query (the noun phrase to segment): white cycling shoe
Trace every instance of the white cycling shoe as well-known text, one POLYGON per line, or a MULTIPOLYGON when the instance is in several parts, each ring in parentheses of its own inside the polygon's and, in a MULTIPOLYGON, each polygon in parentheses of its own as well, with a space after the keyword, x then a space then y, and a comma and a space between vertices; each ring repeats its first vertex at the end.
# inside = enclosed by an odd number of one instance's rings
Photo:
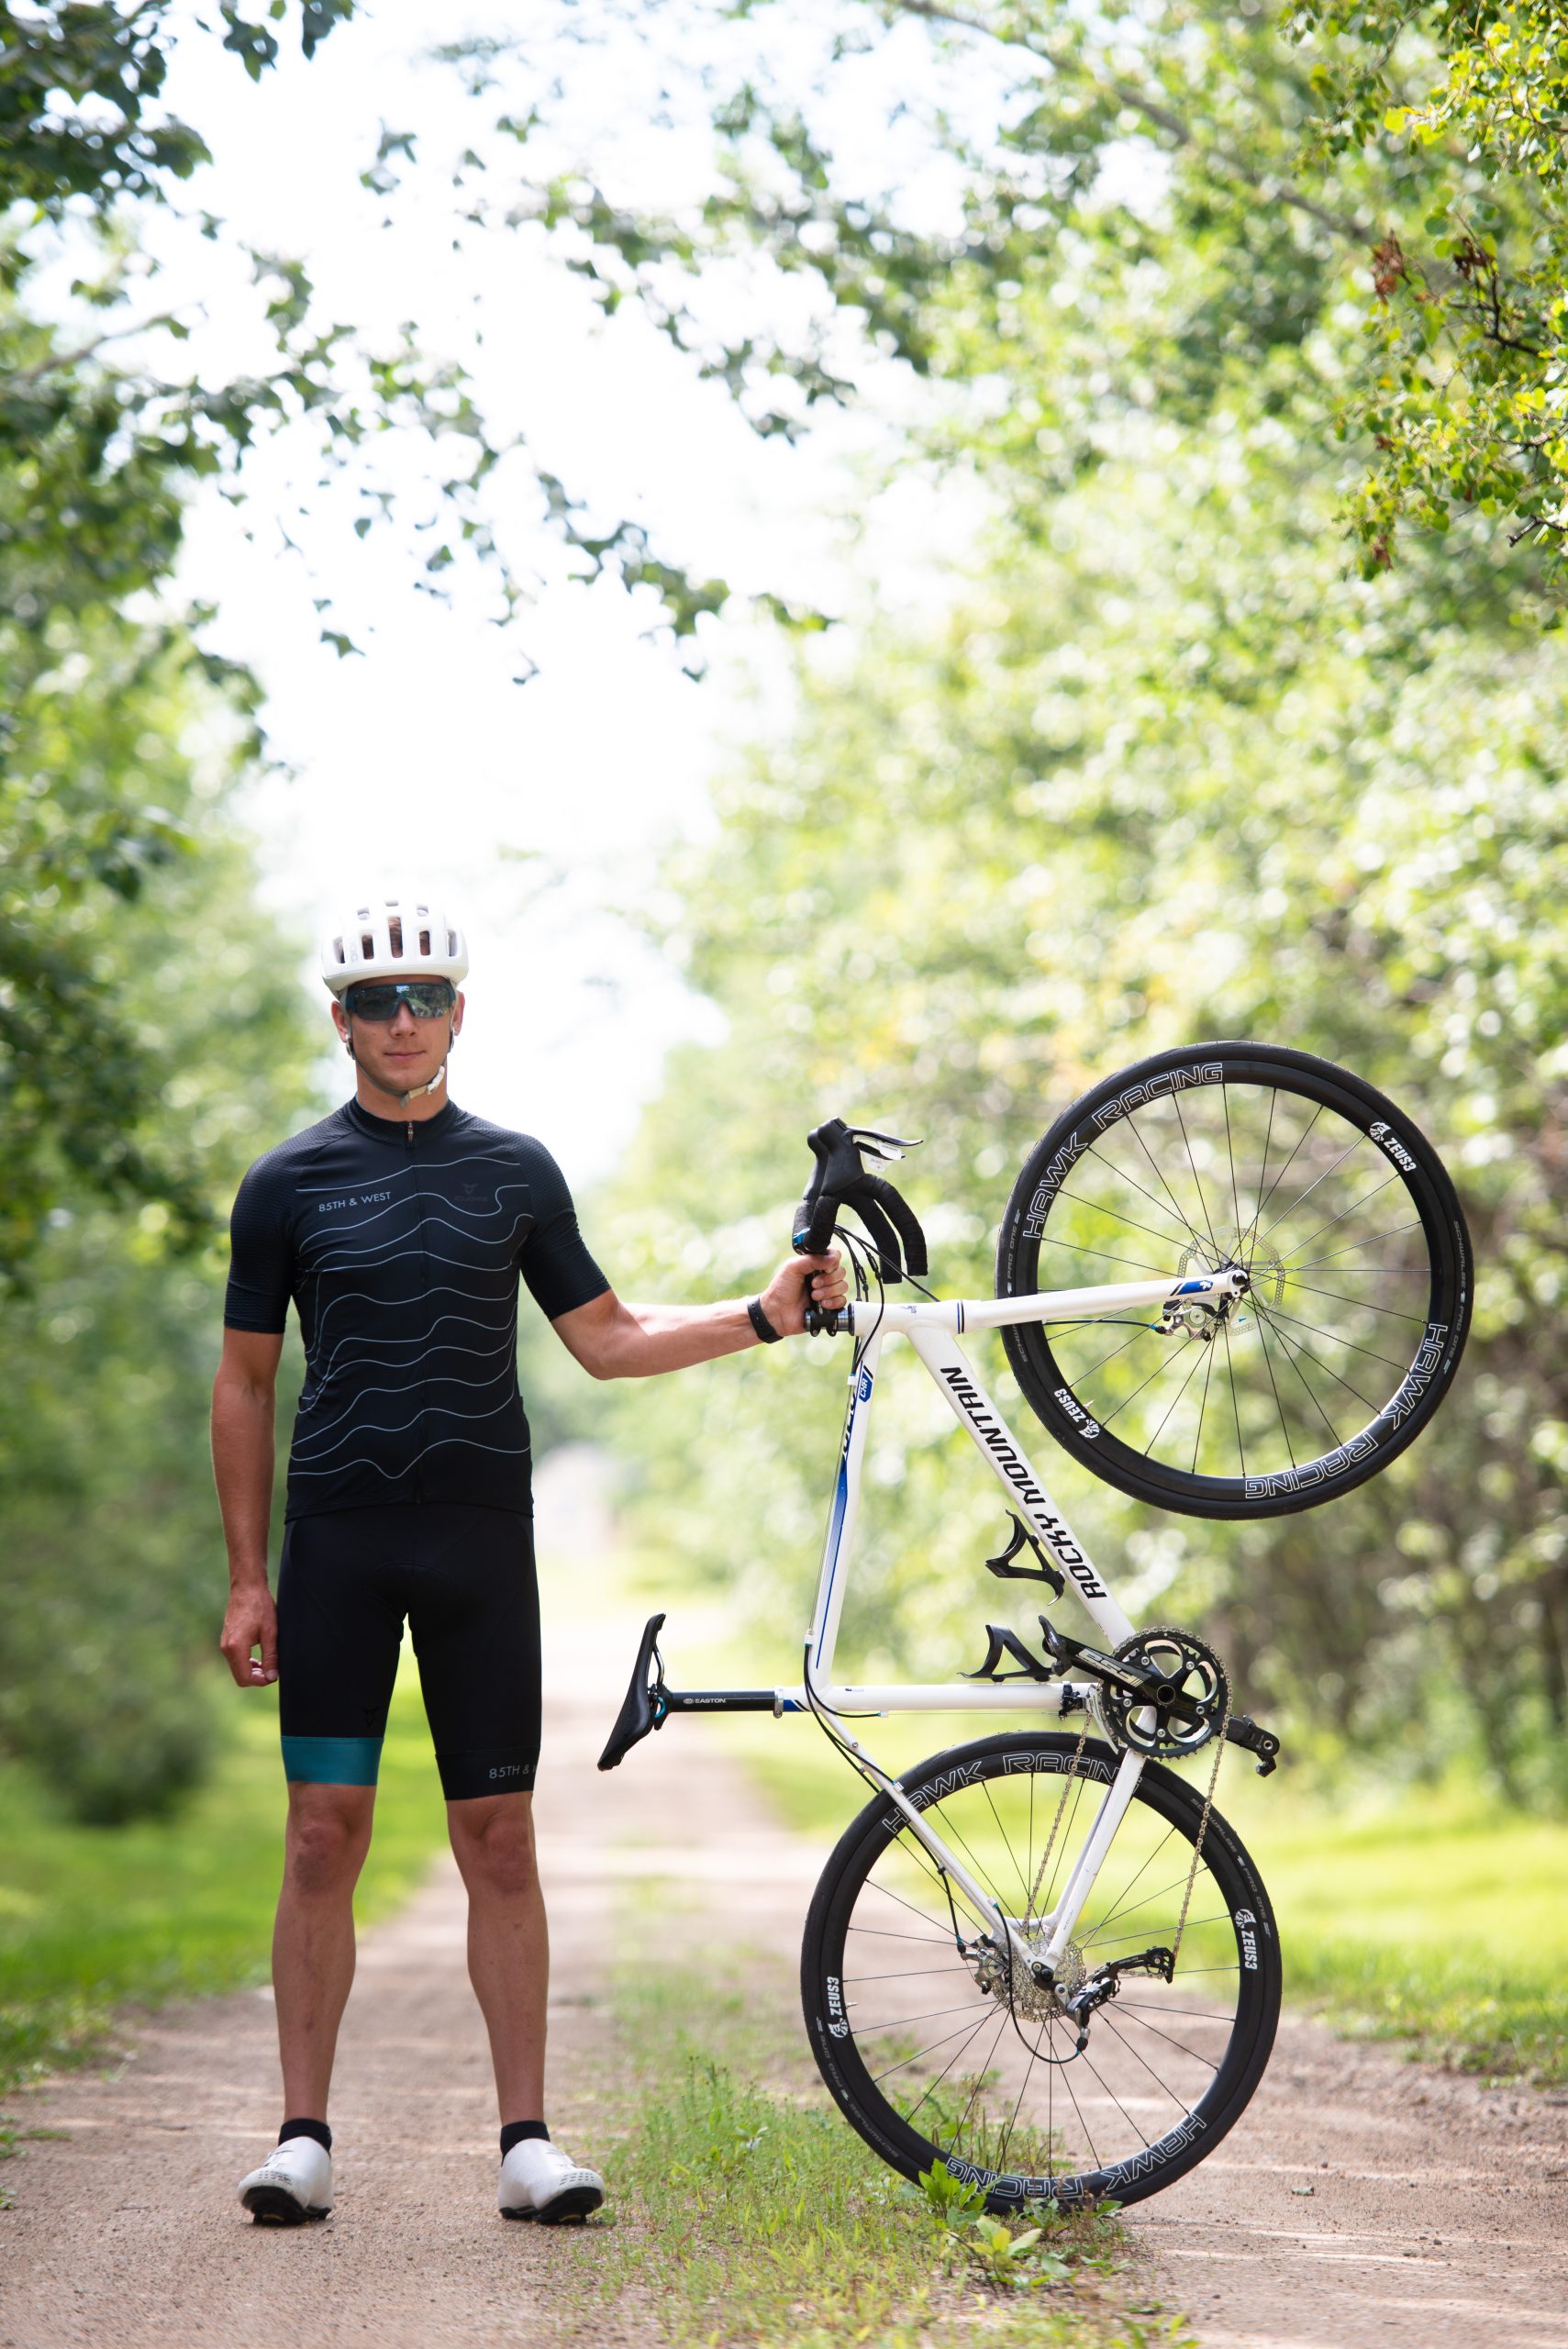
POLYGON ((504 2218, 550 2224, 584 2218, 602 2205, 605 2195, 604 2181, 597 2172, 576 2164, 562 2149, 545 2139, 528 2139, 512 2147, 502 2162, 497 2203, 504 2218))
POLYGON ((274 2148, 264 2163, 239 2182, 239 2199, 259 2224, 291 2225, 326 2218, 332 2206, 332 2165, 330 2154, 313 2138, 293 2137, 274 2148))

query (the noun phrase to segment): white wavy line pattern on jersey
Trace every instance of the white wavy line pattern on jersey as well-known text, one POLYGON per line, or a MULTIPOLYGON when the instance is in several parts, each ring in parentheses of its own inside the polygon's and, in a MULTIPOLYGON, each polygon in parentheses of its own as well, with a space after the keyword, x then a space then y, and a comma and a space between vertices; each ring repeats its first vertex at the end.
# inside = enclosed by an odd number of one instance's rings
POLYGON ((425 1174, 487 1163, 504 1164, 516 1173, 516 1162, 498 1153, 476 1153, 450 1161, 433 1162, 419 1161, 390 1168, 384 1174, 379 1172, 368 1182, 362 1179, 346 1180, 322 1184, 299 1184, 295 1186, 298 1193, 365 1191, 376 1188, 384 1182, 417 1174, 425 1174))
MULTIPOLYGON (((402 1433, 417 1424, 432 1409, 456 1418, 459 1414, 442 1406, 422 1406, 412 1419, 399 1423, 371 1423, 352 1429, 335 1444, 327 1447, 327 1453, 336 1452, 345 1443, 362 1436, 367 1437, 381 1433, 402 1433)), ((490 1410, 467 1413, 468 1419, 474 1423, 495 1415, 507 1408, 512 1398, 508 1394, 490 1410)), ((303 1472, 312 1474, 328 1473, 319 1467, 312 1467, 303 1472)), ((341 1464, 345 1468, 363 1464, 358 1462, 341 1464)), ((395 1393, 396 1389, 377 1389, 369 1391, 395 1393)), ((471 1382, 449 1381, 444 1383, 467 1384, 471 1382)), ((510 1448, 518 1451, 524 1447, 515 1446, 510 1448)), ((491 1380, 476 1384, 490 1385, 491 1380)), ((326 1456, 318 1453, 317 1458, 326 1456)))
MULTIPOLYGON (((319 1370, 311 1367, 311 1400, 327 1392, 336 1375, 335 1366, 338 1355, 345 1349, 358 1343, 373 1349, 365 1360, 375 1363, 374 1344, 389 1348, 417 1345, 449 1320, 467 1328, 473 1326, 463 1316, 441 1315, 426 1330, 406 1338, 389 1338, 375 1341, 356 1334, 335 1341, 332 1356, 319 1370)), ((473 1358, 506 1351, 510 1344, 515 1352, 515 1323, 508 1316, 508 1325, 499 1345, 490 1349, 464 1348, 452 1341, 442 1341, 437 1350, 463 1353, 473 1358)))
POLYGON ((313 1334, 313 1352, 322 1341, 327 1323, 335 1306, 359 1302, 388 1310, 407 1312, 411 1307, 439 1297, 449 1296, 461 1297, 474 1305, 503 1306, 508 1326, 515 1326, 516 1308, 513 1298, 501 1298, 492 1291, 472 1291, 446 1283, 426 1290, 420 1299, 379 1298, 368 1292, 344 1292, 328 1299, 322 1308, 313 1334))
POLYGON ((331 1471, 291 1470, 291 1475, 331 1474, 345 1476, 350 1469, 368 1468, 389 1481, 395 1481, 409 1474, 433 1451, 460 1443, 468 1443, 473 1448, 506 1456, 527 1458, 529 1453, 529 1445, 501 1446, 479 1443, 476 1440, 462 1436, 440 1437, 423 1447, 417 1454, 389 1470, 369 1457, 345 1464, 331 1471))
MULTIPOLYGON (((416 1385, 422 1386, 450 1383, 480 1389, 501 1381, 510 1385, 510 1363, 479 1379, 464 1380, 456 1372, 414 1376, 419 1364, 440 1353, 456 1352, 464 1361, 475 1362, 494 1353, 515 1355, 515 1339, 504 1339, 500 1346, 485 1350, 455 1348, 445 1344, 430 1346, 406 1364, 390 1364, 368 1358, 367 1367, 408 1374, 395 1385, 356 1387, 338 1416, 319 1426, 309 1424, 301 1438, 296 1429, 296 1442, 313 1444, 352 1416, 361 1402, 373 1394, 410 1394, 416 1385)), ((311 1391, 310 1402, 312 1408, 326 1392, 319 1385, 311 1391)), ((405 1344, 412 1341, 391 1341, 405 1344)))
MULTIPOLYGON (((463 1347, 451 1341, 428 1342, 447 1321, 475 1327, 476 1315, 442 1314, 414 1337, 373 1340, 354 1332, 334 1342, 320 1372, 311 1361, 311 1403, 324 1398, 344 1349, 363 1343, 369 1350, 358 1364, 397 1373, 397 1383, 357 1389, 338 1416, 321 1426, 296 1430, 290 1476, 348 1475, 366 1467, 388 1482, 402 1479, 434 1450, 460 1444, 504 1456, 527 1457, 528 1444, 494 1445, 460 1432, 433 1439, 410 1458, 388 1468, 369 1454, 334 1463, 328 1457, 356 1439, 403 1433, 431 1415, 458 1416, 450 1407, 424 1400, 413 1418, 401 1423, 355 1423, 324 1449, 323 1439, 352 1419, 371 1395, 411 1395, 415 1386, 455 1385, 477 1392, 502 1382, 509 1389, 490 1410, 464 1413, 472 1425, 506 1411, 516 1400, 516 1259, 495 1276, 506 1279, 507 1296, 446 1284, 425 1289, 417 1299, 388 1299, 362 1291, 340 1291, 326 1298, 313 1331, 312 1356, 318 1358, 334 1307, 351 1302, 402 1310, 446 1297, 462 1298, 470 1307, 502 1307, 502 1322, 477 1324, 487 1331, 499 1329, 500 1343, 493 1348, 463 1347), (476 1363, 498 1353, 511 1357, 506 1366, 481 1379, 464 1380, 454 1373, 418 1376, 419 1364, 445 1352, 476 1363), (378 1348, 399 1349, 423 1341, 424 1349, 405 1364, 377 1360, 378 1348)), ((531 1184, 514 1181, 496 1184, 488 1205, 472 1209, 440 1193, 404 1195, 354 1223, 354 1231, 426 1200, 466 1219, 461 1225, 441 1215, 419 1211, 412 1231, 382 1237, 362 1247, 349 1247, 342 1225, 306 1232, 299 1242, 301 1275, 317 1285, 334 1274, 362 1274, 417 1245, 433 1225, 464 1239, 477 1236, 472 1227, 505 1214, 504 1195, 512 1190, 530 1194, 531 1184), (309 1251, 319 1242, 323 1251, 312 1263, 309 1251)), ((471 1156, 387 1170, 368 1185, 343 1182, 298 1186, 300 1192, 335 1192, 378 1187, 405 1174, 424 1174, 476 1163, 471 1156)), ((483 1267, 422 1249, 426 1264, 483 1275, 483 1267)), ((509 1235, 487 1240, 487 1245, 511 1250, 531 1218, 516 1212, 509 1235)))
MULTIPOLYGON (((429 1195, 441 1205, 477 1222, 506 1212, 501 1204, 501 1194, 511 1189, 529 1193, 532 1187, 525 1183, 499 1185, 490 1206, 470 1209, 440 1194, 429 1195)), ((343 1239, 343 1227, 308 1226, 298 1243, 302 1264, 311 1243, 318 1240, 330 1245, 343 1239)), ((388 1216, 402 1213, 415 1202, 409 1199, 396 1199, 376 1208, 374 1213, 360 1217, 351 1228, 358 1232, 388 1216)), ((419 1216, 418 1229, 429 1222, 445 1222, 444 1217, 419 1216)), ((462 1227, 449 1223, 447 1228, 462 1233, 462 1227)), ((349 1255, 369 1252, 347 1250, 349 1255)), ((524 1221, 526 1212, 517 1216, 517 1222, 524 1221)), ((379 1241, 371 1243, 373 1248, 384 1244, 379 1241)))

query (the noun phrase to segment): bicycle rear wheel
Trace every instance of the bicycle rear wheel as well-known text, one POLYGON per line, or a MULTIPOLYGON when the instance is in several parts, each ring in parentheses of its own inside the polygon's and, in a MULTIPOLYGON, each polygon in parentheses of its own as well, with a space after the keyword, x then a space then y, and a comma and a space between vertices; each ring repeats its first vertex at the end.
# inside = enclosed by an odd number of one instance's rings
POLYGON ((996 1285, 999 1296, 1244 1267, 1251 1290, 1237 1306, 1192 1305, 1173 1329, 1155 1319, 1026 1325, 1004 1332, 1009 1360, 1030 1406, 1053 1437, 1095 1474, 1146 1504, 1222 1520, 1284 1514, 1343 1494, 1382 1470, 1428 1423, 1457 1370, 1470 1320, 1473 1278, 1468 1236, 1455 1192, 1430 1143, 1396 1106, 1353 1074, 1294 1049, 1219 1041, 1158 1054, 1095 1086, 1051 1128, 1020 1173, 1001 1224, 996 1285))
MULTIPOLYGON (((1282 1975, 1272 1909, 1253 1864, 1224 1819, 1211 1811, 1195 1875, 1192 1858, 1204 1809, 1198 1793, 1163 1766, 1150 1762, 1098 1876, 1057 1983, 1064 1998, 1105 1981, 1117 1960, 1116 1984, 1082 2020, 998 1957, 983 1916, 936 1866, 903 1815, 884 1798, 874 1798, 844 1832, 813 1896, 803 1944, 802 1989, 807 2032, 822 2076, 852 2127, 900 2174, 915 2179, 940 2157, 1000 2211, 1031 2199, 1139 2201, 1201 2161, 1239 2119, 1265 2068, 1277 2021, 1282 1975), (1180 1941, 1178 1969, 1167 1983, 1152 1962, 1180 1941), (1193 1891, 1184 1932, 1178 1925, 1190 1875, 1193 1891)), ((1001 1734, 930 1758, 899 1780, 907 1797, 973 1876, 1035 1944, 1120 1758, 1104 1746, 1050 1732, 1001 1734)))

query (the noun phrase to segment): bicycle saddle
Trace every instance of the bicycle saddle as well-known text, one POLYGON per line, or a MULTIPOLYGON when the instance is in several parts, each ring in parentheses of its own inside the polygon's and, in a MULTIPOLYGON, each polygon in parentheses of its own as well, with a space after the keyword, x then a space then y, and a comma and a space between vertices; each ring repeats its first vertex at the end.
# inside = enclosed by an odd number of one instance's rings
POLYGON ((627 1693, 596 1767, 602 1772, 617 1766, 627 1753, 651 1732, 662 1727, 668 1710, 662 1700, 663 1669, 657 1647, 658 1635, 666 1619, 662 1611, 649 1618, 642 1633, 627 1693), (654 1677, 651 1684, 649 1675, 651 1663, 654 1667, 654 1677))
POLYGON ((889 1182, 863 1165, 862 1152, 884 1162, 897 1159, 919 1142, 851 1126, 835 1117, 809 1132, 808 1142, 817 1163, 795 1219, 793 1244, 798 1252, 819 1253, 828 1249, 840 1208, 851 1208, 859 1218, 873 1243, 884 1278, 897 1283, 908 1274, 923 1276, 929 1267, 925 1238, 914 1212, 889 1182))

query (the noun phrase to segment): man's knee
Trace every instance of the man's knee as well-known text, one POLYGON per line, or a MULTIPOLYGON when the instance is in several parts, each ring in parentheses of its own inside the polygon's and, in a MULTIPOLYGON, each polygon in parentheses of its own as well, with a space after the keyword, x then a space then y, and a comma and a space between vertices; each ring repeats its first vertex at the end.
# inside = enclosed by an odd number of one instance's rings
POLYGON ((449 1810, 452 1845, 466 1881, 500 1895, 519 1895, 530 1892, 538 1882, 531 1798, 525 1795, 512 1795, 450 1804, 449 1810))
POLYGON ((315 1787, 295 1789, 286 1832, 286 1871, 295 1888, 307 1893, 334 1891, 355 1882, 371 1838, 372 1806, 365 1798, 366 1789, 315 1787))

